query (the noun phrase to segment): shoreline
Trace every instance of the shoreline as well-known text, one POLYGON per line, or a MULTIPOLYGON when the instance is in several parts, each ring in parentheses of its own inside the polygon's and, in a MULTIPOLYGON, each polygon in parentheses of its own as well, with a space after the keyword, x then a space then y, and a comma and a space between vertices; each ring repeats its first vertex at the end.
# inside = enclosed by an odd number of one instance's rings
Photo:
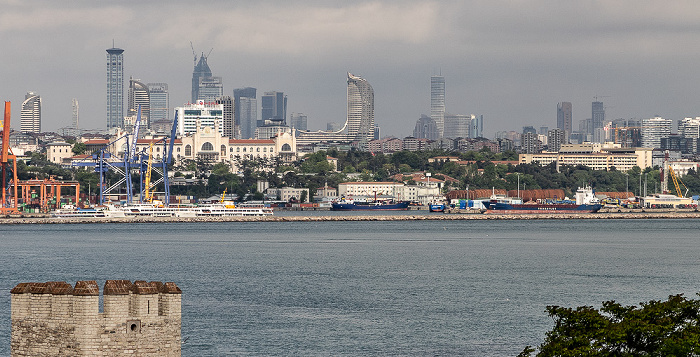
POLYGON ((486 220, 543 220, 566 219, 599 219, 603 220, 614 219, 687 219, 700 218, 700 211, 667 211, 665 212, 615 212, 568 214, 468 214, 454 213, 450 214, 406 215, 381 215, 335 216, 276 216, 254 217, 192 217, 188 218, 178 217, 144 217, 122 218, 80 218, 30 217, 14 217, 0 218, 0 224, 82 224, 105 223, 186 223, 209 222, 323 222, 328 221, 332 222, 345 221, 407 221, 486 220))

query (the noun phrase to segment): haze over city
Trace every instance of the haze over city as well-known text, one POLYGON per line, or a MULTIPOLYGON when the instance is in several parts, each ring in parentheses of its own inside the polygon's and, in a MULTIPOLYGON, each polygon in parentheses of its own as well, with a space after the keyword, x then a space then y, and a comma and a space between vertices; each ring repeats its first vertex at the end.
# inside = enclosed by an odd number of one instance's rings
POLYGON ((324 129, 327 122, 345 122, 346 110, 346 71, 363 76, 374 86, 376 123, 382 128, 382 135, 409 136, 420 114, 430 114, 430 75, 441 73, 446 78, 446 106, 448 113, 484 115, 484 135, 491 138, 496 130, 519 130, 525 125, 556 127, 556 103, 572 101, 574 126, 591 115, 591 103, 596 95, 606 106, 606 118, 647 118, 657 115, 676 120, 688 116, 700 116, 700 103, 693 97, 700 75, 694 68, 700 59, 697 42, 700 37, 700 3, 689 1, 676 2, 586 1, 563 3, 556 1, 501 2, 485 1, 306 1, 299 3, 264 1, 252 3, 167 1, 107 3, 77 0, 68 4, 50 1, 27 2, 3 1, 0 28, 3 61, 0 70, 0 99, 13 102, 13 128, 19 128, 19 110, 26 91, 41 94, 43 131, 51 131, 71 124, 71 98, 80 100, 80 127, 105 129, 106 117, 105 49, 115 46, 124 49, 125 77, 169 84, 171 108, 190 100, 193 60, 190 40, 197 54, 211 52, 208 61, 214 75, 223 77, 225 95, 232 95, 233 88, 256 87, 260 91, 283 91, 289 98, 288 113, 302 112, 308 116, 309 129, 324 129))

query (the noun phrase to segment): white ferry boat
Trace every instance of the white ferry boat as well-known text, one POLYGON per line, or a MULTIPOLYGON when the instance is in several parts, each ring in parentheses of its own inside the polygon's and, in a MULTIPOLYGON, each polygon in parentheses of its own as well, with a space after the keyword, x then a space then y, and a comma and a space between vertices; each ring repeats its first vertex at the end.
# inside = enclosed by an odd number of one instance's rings
POLYGON ((221 217, 244 216, 268 216, 273 214, 272 208, 261 206, 237 206, 232 202, 228 202, 198 205, 175 205, 165 206, 161 201, 155 201, 151 203, 125 205, 119 208, 127 217, 145 216, 156 217, 221 217))
POLYGON ((113 205, 107 204, 107 205, 85 208, 76 207, 72 205, 65 205, 61 208, 50 212, 52 217, 61 218, 114 218, 125 217, 124 212, 115 208, 113 205))

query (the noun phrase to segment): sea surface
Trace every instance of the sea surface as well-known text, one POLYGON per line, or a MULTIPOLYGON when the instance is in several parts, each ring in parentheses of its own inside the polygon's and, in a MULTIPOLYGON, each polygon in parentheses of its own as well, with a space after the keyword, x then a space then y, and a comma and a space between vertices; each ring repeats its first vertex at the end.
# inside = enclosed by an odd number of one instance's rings
POLYGON ((693 298, 700 289, 700 220, 561 220, 329 222, 262 222, 123 224, 1 225, 0 239, 0 356, 10 355, 10 289, 19 282, 97 280, 101 290, 106 279, 175 281, 183 291, 182 318, 183 356, 396 356, 515 356, 527 345, 539 345, 553 322, 544 311, 547 305, 600 307, 601 302, 612 299, 629 305, 682 293, 693 298))

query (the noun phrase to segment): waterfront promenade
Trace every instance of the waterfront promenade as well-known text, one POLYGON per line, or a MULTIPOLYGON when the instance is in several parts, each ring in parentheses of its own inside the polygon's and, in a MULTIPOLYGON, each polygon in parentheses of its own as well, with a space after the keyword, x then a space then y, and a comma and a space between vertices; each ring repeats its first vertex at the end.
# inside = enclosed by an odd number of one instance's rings
POLYGON ((63 218, 43 217, 36 215, 32 217, 12 217, 0 218, 0 224, 65 224, 88 223, 126 223, 207 222, 312 222, 335 221, 396 221, 483 220, 543 220, 566 219, 687 219, 700 218, 700 212, 692 210, 683 211, 643 212, 607 212, 572 214, 467 214, 461 213, 443 214, 439 213, 415 215, 411 214, 401 215, 388 215, 378 214, 327 216, 321 215, 305 216, 301 215, 295 216, 236 217, 142 217, 120 218, 63 218))

